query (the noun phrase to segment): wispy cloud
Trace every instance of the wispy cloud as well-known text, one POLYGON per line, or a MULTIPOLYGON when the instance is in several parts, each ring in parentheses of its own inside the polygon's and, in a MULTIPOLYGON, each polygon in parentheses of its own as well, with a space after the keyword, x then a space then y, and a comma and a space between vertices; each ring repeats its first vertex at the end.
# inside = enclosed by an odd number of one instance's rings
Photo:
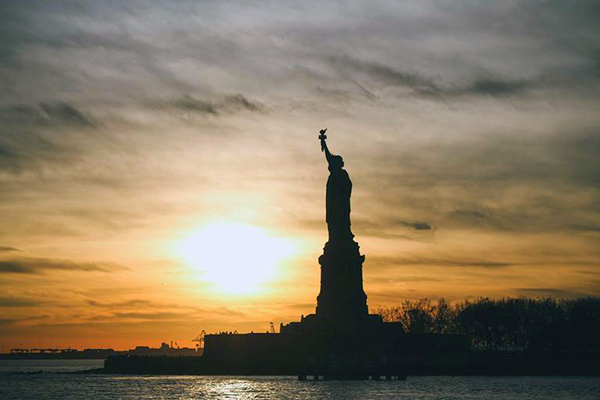
POLYGON ((4 107, 0 108, 0 116, 5 123, 23 126, 36 126, 67 125, 83 127, 93 127, 97 124, 75 107, 67 102, 61 101, 43 102, 34 105, 22 104, 4 107))
POLYGON ((48 102, 31 105, 25 104, 0 107, 0 118, 4 121, 0 129, 0 170, 16 173, 38 168, 45 163, 66 163, 75 159, 79 156, 77 148, 63 139, 65 130, 88 130, 99 125, 75 107, 67 102, 58 101, 56 102, 48 102))
POLYGON ((523 94, 528 88, 536 86, 534 82, 527 82, 523 80, 516 80, 485 77, 474 77, 471 82, 461 85, 444 85, 415 71, 403 71, 372 61, 363 61, 348 57, 335 57, 330 59, 330 63, 338 71, 345 71, 350 76, 359 74, 355 79, 360 80, 360 74, 366 74, 366 78, 372 78, 388 85, 404 87, 412 90, 414 95, 435 96, 446 98, 462 96, 485 96, 502 97, 523 94))
POLYGON ((18 252, 22 251, 21 249, 13 247, 7 246, 0 246, 0 252, 18 252))
POLYGON ((189 318, 189 313, 175 312, 118 312, 113 315, 120 319, 146 320, 184 320, 189 318))
POLYGON ((461 267, 482 268, 486 269, 490 268, 494 269, 501 268, 511 267, 514 264, 507 262, 501 262, 482 260, 479 261, 475 260, 451 259, 428 258, 412 257, 397 257, 373 256, 368 258, 369 263, 375 266, 386 266, 389 268, 396 266, 412 265, 442 267, 461 267))
POLYGON ((0 260, 0 274, 39 274, 58 270, 65 271, 100 272, 109 272, 125 268, 112 263, 84 263, 65 260, 58 260, 43 258, 19 258, 21 259, 0 260))
POLYGON ((185 95, 173 100, 163 103, 156 103, 155 107, 171 108, 188 113, 194 113, 218 115, 221 114, 229 114, 242 111, 259 112, 265 112, 267 107, 259 102, 251 101, 241 94, 223 96, 215 100, 203 100, 189 95, 185 95))
POLYGON ((28 298, 12 297, 8 297, 2 296, 4 297, 0 297, 0 307, 14 308, 27 307, 35 307, 41 304, 39 301, 28 298))

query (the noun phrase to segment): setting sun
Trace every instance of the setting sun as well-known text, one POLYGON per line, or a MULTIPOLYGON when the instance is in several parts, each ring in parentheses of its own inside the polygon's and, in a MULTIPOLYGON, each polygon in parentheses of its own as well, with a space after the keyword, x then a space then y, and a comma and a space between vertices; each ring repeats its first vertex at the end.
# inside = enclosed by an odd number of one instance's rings
POLYGON ((211 223, 194 231, 181 242, 178 247, 178 252, 181 257, 188 265, 199 273, 199 279, 213 285, 215 291, 230 294, 249 294, 257 292, 277 276, 281 262, 293 254, 295 247, 292 240, 269 235, 267 231, 259 227, 229 222, 211 223))

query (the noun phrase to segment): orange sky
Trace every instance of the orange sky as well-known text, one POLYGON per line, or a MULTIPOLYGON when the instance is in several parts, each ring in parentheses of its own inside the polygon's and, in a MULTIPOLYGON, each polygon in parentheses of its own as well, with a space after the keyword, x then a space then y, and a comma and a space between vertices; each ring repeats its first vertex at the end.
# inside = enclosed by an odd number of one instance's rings
POLYGON ((487 296, 577 297, 600 294, 600 135, 597 21, 584 4, 570 8, 559 3, 499 2, 484 9, 467 2, 445 5, 427 2, 348 3, 308 2, 298 5, 232 2, 205 3, 182 1, 170 3, 148 2, 104 5, 99 2, 0 6, 0 25, 7 35, 0 48, 0 352, 15 347, 110 347, 121 349, 170 341, 189 346, 200 331, 263 331, 314 312, 319 281, 318 257, 326 240, 324 197, 328 170, 317 138, 319 129, 327 126, 331 151, 342 155, 353 183, 352 228, 365 256, 364 282, 370 308, 423 297, 459 300, 487 296))

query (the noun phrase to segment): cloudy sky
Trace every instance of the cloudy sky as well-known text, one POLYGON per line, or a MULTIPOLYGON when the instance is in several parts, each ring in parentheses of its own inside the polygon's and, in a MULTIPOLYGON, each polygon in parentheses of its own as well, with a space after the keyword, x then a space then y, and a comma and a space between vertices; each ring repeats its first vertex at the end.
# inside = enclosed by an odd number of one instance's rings
POLYGON ((317 139, 319 128, 328 127, 330 150, 343 156, 354 185, 352 204, 353 230, 365 256, 365 287, 370 308, 422 297, 458 300, 489 296, 575 297, 600 294, 600 6, 597 1, 300 1, 6 1, 0 1, 0 348, 2 352, 18 346, 129 347, 172 339, 185 346, 202 330, 266 331, 271 320, 277 325, 313 312, 319 283, 318 257, 326 240, 324 209, 326 164, 317 139), (225 288, 217 275, 223 272, 255 286, 225 288))

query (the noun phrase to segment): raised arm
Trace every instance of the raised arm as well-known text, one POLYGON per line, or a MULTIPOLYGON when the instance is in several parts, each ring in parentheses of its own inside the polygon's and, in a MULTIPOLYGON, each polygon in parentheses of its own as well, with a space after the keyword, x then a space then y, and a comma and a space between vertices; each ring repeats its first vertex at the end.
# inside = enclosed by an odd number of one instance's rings
POLYGON ((329 164, 331 161, 332 155, 329 150, 325 141, 327 137, 325 134, 327 130, 327 128, 320 130, 320 134, 319 138, 321 142, 321 150, 325 152, 326 158, 329 164))
POLYGON ((329 162, 327 163, 331 162, 332 155, 329 150, 327 145, 325 139, 321 139, 323 151, 325 152, 326 160, 329 162))

